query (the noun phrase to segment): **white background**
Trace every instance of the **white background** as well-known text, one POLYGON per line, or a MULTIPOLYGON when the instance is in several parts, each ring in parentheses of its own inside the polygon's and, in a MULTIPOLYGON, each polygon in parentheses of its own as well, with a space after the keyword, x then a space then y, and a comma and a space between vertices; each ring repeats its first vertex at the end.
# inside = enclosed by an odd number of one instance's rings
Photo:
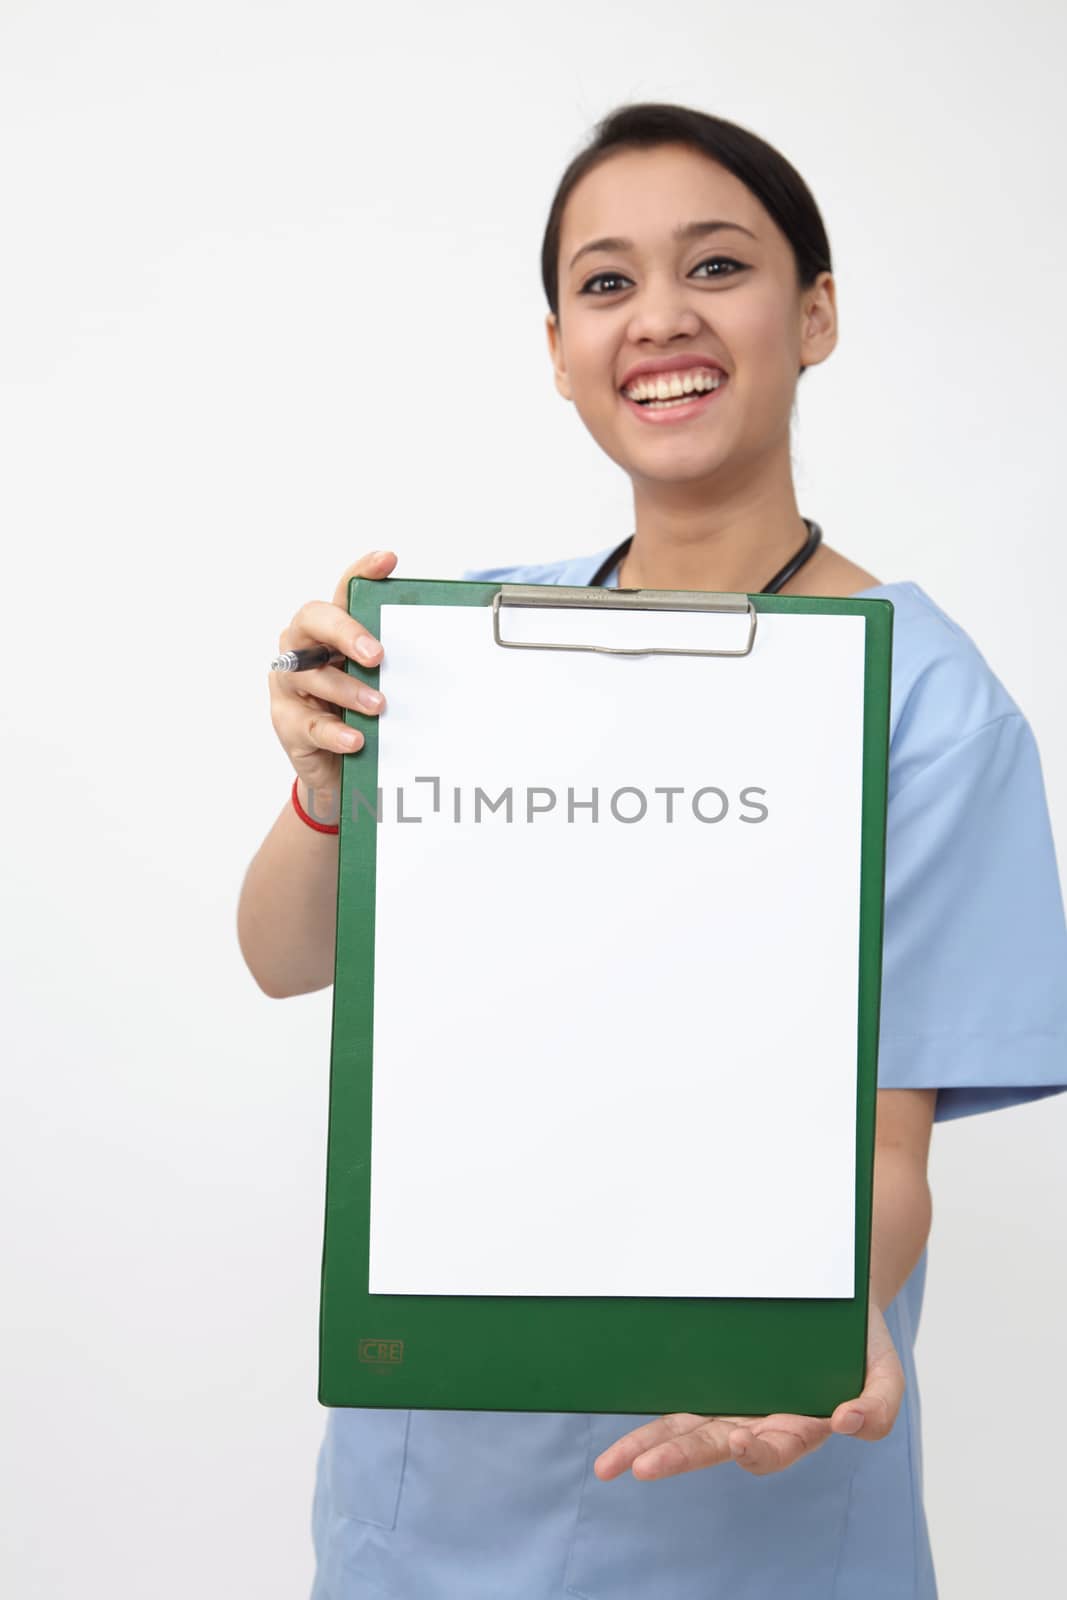
MULTIPOLYGON (((289 768, 268 724, 265 666, 287 617, 366 549, 396 548, 400 575, 456 578, 465 566, 563 558, 597 550, 631 531, 629 486, 551 385, 538 266, 543 225, 558 176, 597 118, 625 99, 675 99, 742 122, 778 145, 811 184, 832 236, 841 318, 840 348, 802 381, 795 449, 799 505, 837 547, 885 580, 913 579, 968 630, 1031 720, 1041 749, 1061 862, 1067 861, 1062 452, 1064 367, 1061 73, 1067 18, 1058 5, 696 3, 587 5, 414 4, 392 12, 320 0, 0 2, 0 515, 3 532, 5 1002, 3 1009, 3 1587, 18 1597, 293 1599, 311 1586, 310 1499, 323 1416, 315 1397, 330 997, 268 1001, 241 964, 233 924, 241 874, 287 793, 289 768)), ((945 1600, 1049 1593, 1061 1554, 1061 1464, 1052 1376, 1063 1355, 1066 1097, 935 1130, 930 1275, 920 1345, 928 1513, 945 1600)))

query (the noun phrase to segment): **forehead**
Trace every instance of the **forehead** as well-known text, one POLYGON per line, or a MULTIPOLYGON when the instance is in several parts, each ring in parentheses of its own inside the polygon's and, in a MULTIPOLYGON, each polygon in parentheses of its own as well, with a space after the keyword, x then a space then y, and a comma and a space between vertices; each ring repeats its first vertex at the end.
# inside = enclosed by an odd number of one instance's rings
POLYGON ((734 221, 751 230, 761 241, 773 246, 776 225, 756 197, 740 179, 700 151, 681 145, 664 145, 649 149, 616 151, 580 179, 568 197, 562 221, 560 249, 564 270, 575 250, 594 237, 620 235, 633 239, 638 247, 668 239, 676 224, 707 217, 734 221))

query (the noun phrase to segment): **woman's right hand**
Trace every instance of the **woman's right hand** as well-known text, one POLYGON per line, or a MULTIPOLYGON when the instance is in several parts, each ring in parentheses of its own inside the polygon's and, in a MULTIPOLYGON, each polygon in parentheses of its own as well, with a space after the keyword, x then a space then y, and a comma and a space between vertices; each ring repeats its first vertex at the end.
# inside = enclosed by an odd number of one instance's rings
MULTIPOLYGON (((384 708, 384 697, 350 675, 340 666, 331 665, 296 673, 270 672, 271 719, 276 733, 305 789, 334 792, 339 788, 341 754, 358 750, 364 743, 363 733, 346 725, 340 712, 346 707, 375 716, 384 708)), ((361 557, 341 575, 332 602, 312 601, 302 606, 279 638, 279 649, 285 651, 323 644, 369 668, 381 664, 381 643, 348 613, 348 587, 351 577, 381 578, 387 577, 398 559, 393 551, 375 551, 361 557)))

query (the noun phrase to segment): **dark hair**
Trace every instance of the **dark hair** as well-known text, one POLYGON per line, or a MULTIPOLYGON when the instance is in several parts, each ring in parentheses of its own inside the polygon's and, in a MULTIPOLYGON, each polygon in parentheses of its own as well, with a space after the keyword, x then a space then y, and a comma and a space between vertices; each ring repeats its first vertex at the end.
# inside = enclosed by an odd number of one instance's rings
POLYGON ((773 146, 740 125, 691 108, 672 104, 644 102, 620 105, 597 123, 592 139, 572 160, 564 172, 552 202, 543 238, 541 267, 544 290, 551 310, 558 318, 559 303, 558 261, 562 221, 567 199, 579 180, 619 150, 650 148, 665 144, 684 144, 698 150, 739 178, 762 204, 790 242, 796 263, 798 288, 811 287, 820 272, 833 270, 828 236, 815 199, 800 174, 773 146))

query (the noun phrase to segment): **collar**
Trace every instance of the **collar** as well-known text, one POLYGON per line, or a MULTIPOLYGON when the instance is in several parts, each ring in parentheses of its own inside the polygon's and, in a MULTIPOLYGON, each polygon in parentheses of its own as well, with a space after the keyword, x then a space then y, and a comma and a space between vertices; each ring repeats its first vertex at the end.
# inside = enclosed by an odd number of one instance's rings
POLYGON ((556 580, 557 584, 567 586, 587 586, 590 580, 600 566, 619 546, 623 541, 617 540, 593 554, 580 557, 565 564, 559 576, 556 580))

